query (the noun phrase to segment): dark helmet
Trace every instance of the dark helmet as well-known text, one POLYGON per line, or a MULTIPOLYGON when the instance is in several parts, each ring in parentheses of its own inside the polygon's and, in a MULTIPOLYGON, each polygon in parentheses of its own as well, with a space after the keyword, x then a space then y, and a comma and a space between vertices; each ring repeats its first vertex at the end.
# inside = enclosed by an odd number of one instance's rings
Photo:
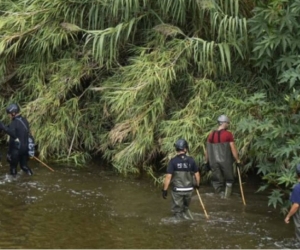
POLYGON ((297 164, 296 167, 296 171, 297 175, 300 175, 300 164, 297 164))
POLYGON ((174 145, 175 149, 178 151, 186 149, 188 150, 189 146, 188 148, 188 144, 186 140, 184 139, 179 139, 179 141, 178 139, 174 145))
POLYGON ((12 104, 10 104, 6 109, 7 114, 18 113, 20 112, 20 109, 18 105, 14 103, 12 104))
POLYGON ((217 123, 221 123, 219 124, 226 122, 226 123, 230 123, 230 122, 229 118, 225 115, 220 115, 222 116, 219 116, 217 121, 219 122, 217 123))

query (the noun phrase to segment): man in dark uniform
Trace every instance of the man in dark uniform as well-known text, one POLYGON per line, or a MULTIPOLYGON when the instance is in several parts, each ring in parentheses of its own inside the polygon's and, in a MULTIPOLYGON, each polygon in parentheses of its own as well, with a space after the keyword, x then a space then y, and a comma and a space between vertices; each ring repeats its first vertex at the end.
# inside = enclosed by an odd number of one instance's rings
POLYGON ((195 160, 191 157, 186 155, 188 148, 188 144, 185 139, 180 139, 174 144, 177 154, 178 155, 171 159, 167 168, 167 172, 165 178, 162 193, 163 198, 166 199, 167 195, 167 190, 170 184, 172 185, 172 189, 171 193, 172 197, 172 211, 177 219, 179 219, 182 217, 188 219, 193 219, 193 218, 189 210, 189 207, 192 195, 193 188, 199 188, 200 179, 200 175, 195 160))
POLYGON ((297 164, 296 168, 296 172, 298 180, 298 184, 295 185, 292 192, 290 199, 290 200, 292 203, 292 205, 289 212, 285 218, 285 223, 289 223, 291 217, 293 216, 293 219, 295 227, 295 233, 297 241, 300 242, 300 208, 299 210, 300 202, 300 164, 297 164))
POLYGON ((229 118, 225 115, 218 116, 218 129, 211 132, 208 137, 207 141, 207 145, 205 155, 206 161, 206 165, 210 165, 209 166, 212 172, 212 184, 216 193, 220 193, 221 192, 225 182, 226 185, 224 197, 227 198, 231 195, 232 191, 232 187, 234 180, 233 164, 235 159, 239 168, 240 162, 237 150, 235 145, 234 140, 232 133, 227 130, 229 126, 230 122, 229 118))
POLYGON ((10 136, 9 140, 9 144, 7 156, 7 159, 10 165, 10 174, 15 177, 17 173, 17 167, 20 163, 20 168, 29 175, 33 174, 31 169, 29 168, 27 163, 29 158, 28 153, 28 134, 30 130, 29 124, 26 118, 25 118, 20 115, 20 107, 16 104, 10 104, 6 110, 7 114, 10 116, 11 122, 9 126, 5 126, 1 121, 0 124, 0 129, 2 130, 10 136))

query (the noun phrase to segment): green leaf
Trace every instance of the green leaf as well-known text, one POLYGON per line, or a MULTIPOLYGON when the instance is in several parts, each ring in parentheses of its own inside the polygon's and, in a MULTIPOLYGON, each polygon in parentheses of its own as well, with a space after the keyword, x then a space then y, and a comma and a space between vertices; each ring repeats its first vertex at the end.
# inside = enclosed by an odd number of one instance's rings
POLYGON ((273 190, 270 196, 268 196, 269 200, 268 202, 268 206, 274 206, 272 207, 276 208, 278 204, 282 204, 283 202, 282 197, 283 195, 280 190, 273 190))

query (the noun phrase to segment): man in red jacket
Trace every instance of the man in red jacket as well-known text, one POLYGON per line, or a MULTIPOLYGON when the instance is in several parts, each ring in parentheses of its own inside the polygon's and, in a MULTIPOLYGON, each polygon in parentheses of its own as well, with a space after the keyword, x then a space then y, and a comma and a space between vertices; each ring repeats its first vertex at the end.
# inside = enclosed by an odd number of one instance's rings
POLYGON ((226 185, 224 197, 227 198, 231 195, 232 191, 232 185, 234 181, 233 164, 235 159, 239 167, 240 161, 236 147, 234 142, 234 138, 231 132, 227 130, 229 126, 230 122, 229 118, 225 115, 218 116, 218 128, 210 133, 207 140, 207 145, 205 155, 206 161, 209 165, 212 171, 212 184, 214 188, 216 193, 220 193, 225 183, 226 185))

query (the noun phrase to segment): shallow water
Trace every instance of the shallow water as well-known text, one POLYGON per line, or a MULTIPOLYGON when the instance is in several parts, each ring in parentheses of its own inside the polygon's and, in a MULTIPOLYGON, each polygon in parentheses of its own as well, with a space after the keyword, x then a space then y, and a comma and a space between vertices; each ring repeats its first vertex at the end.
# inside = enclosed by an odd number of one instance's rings
POLYGON ((115 175, 111 172, 103 171, 96 167, 91 167, 81 170, 56 166, 51 166, 56 172, 50 171, 41 165, 32 162, 34 176, 28 176, 20 173, 15 180, 11 180, 6 174, 9 166, 1 167, 0 172, 0 194, 1 198, 0 207, 0 248, 75 248, 79 249, 98 248, 198 248, 298 248, 294 241, 294 227, 292 221, 288 226, 284 223, 283 216, 271 208, 267 208, 267 196, 255 193, 256 187, 246 183, 244 188, 247 205, 243 205, 237 184, 235 187, 233 196, 227 200, 222 199, 218 196, 213 194, 210 186, 201 187, 200 194, 209 217, 208 221, 205 216, 196 192, 193 197, 190 209, 195 220, 174 220, 171 216, 170 208, 171 202, 169 194, 167 201, 161 198, 160 188, 155 188, 150 181, 131 178, 123 178, 115 175))

